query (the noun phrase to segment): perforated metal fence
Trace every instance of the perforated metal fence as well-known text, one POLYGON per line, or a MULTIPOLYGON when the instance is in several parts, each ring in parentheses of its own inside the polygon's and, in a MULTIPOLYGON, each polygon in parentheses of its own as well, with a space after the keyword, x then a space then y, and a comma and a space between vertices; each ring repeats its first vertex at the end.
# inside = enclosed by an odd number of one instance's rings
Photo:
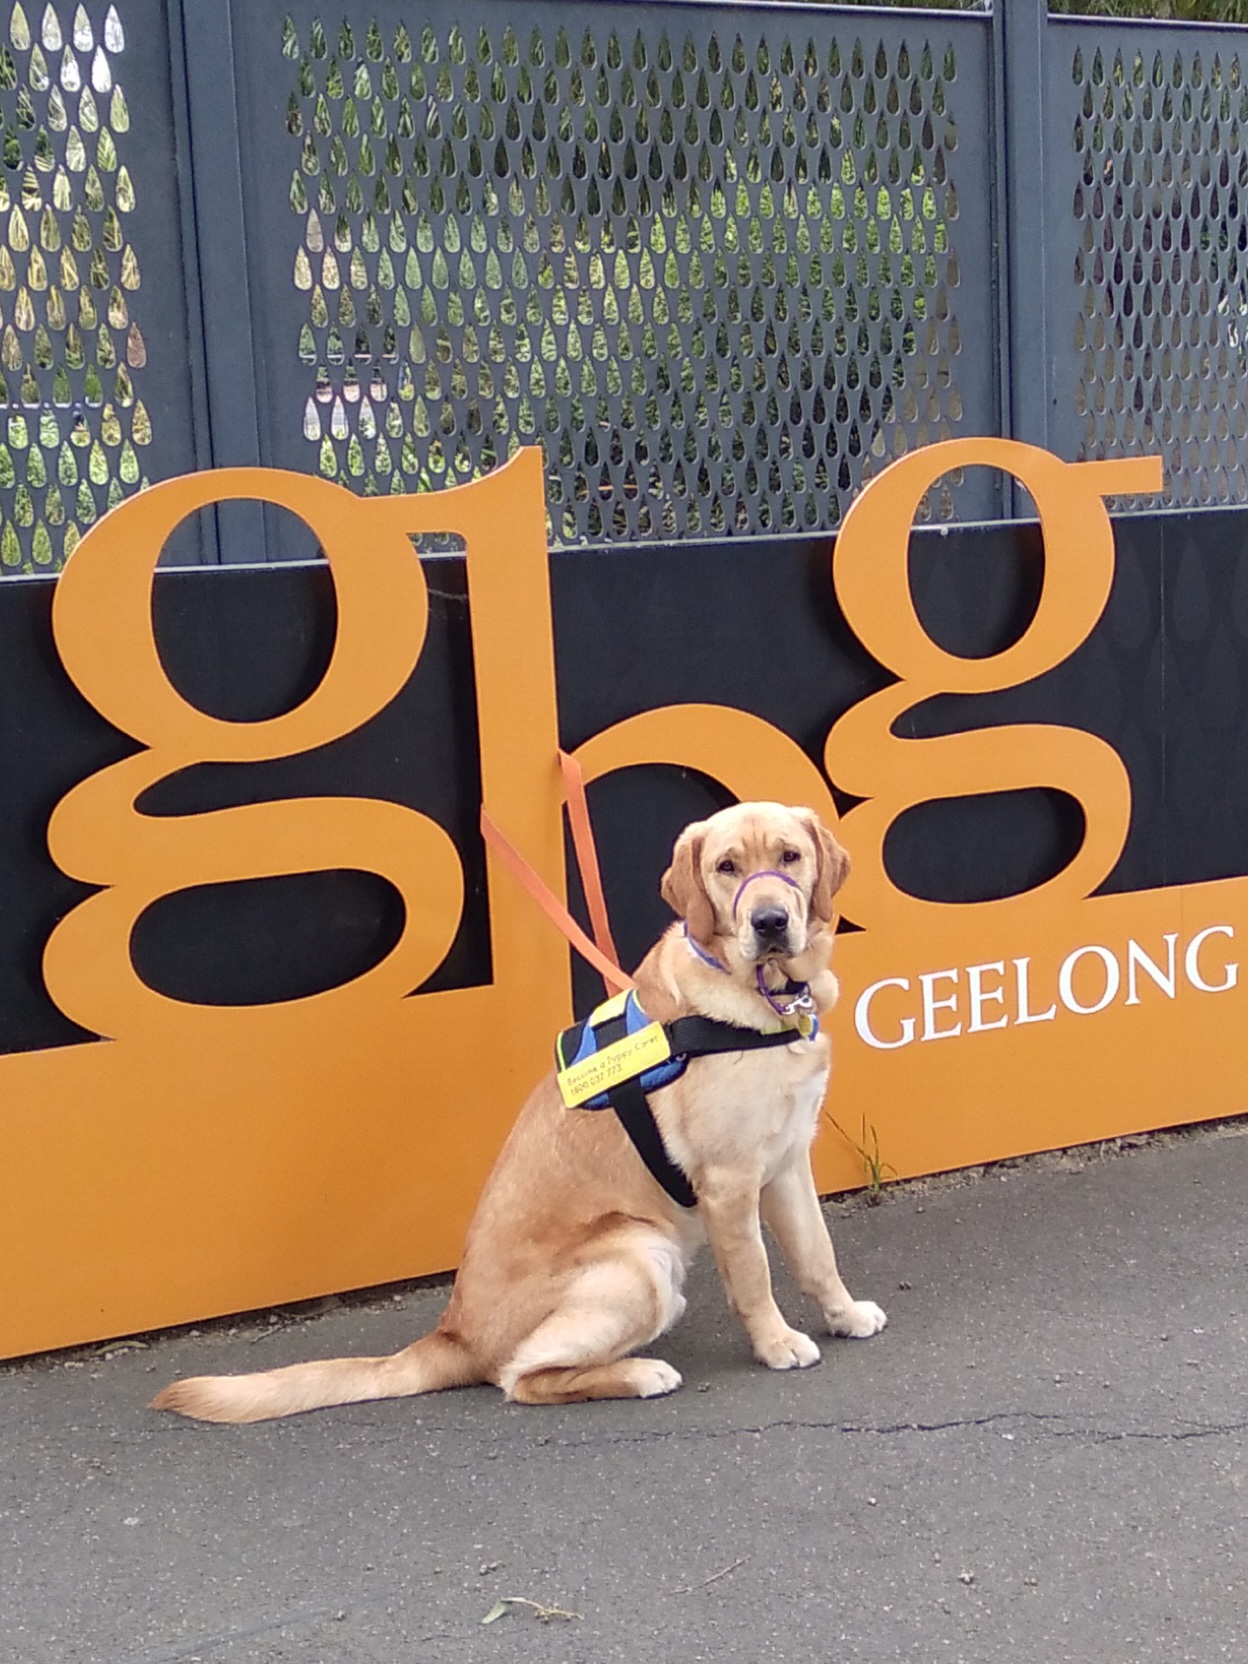
POLYGON ((174 165, 167 43, 163 18, 132 19, 127 5, 18 5, 0 23, 0 572, 47 570, 59 566, 98 516, 151 478, 194 465, 188 396, 189 351, 174 165))
MULTIPOLYGON (((835 525, 843 504, 871 471, 907 449, 991 418, 989 357, 963 351, 966 255, 961 199, 986 186, 982 62, 962 63, 955 28, 873 18, 860 27, 800 10, 742 16, 737 9, 593 8, 573 22, 565 4, 528 9, 518 28, 509 9, 430 7, 418 31, 363 9, 330 33, 315 14, 287 15, 289 203, 299 228, 291 278, 304 306, 298 357, 306 368, 302 431, 321 473, 379 491, 469 480, 525 442, 545 445, 553 537, 566 543, 835 525)), ((932 509, 948 518, 954 503, 947 488, 932 509)))
POLYGON ((1248 31, 1066 23, 1049 31, 1049 74, 1053 138, 1067 137, 1064 216, 1050 215, 1056 271, 1069 279, 1055 294, 1054 332, 1059 375, 1056 436, 1065 453, 1085 457, 1159 451, 1166 461, 1167 501, 1180 506, 1248 502, 1248 31))
MULTIPOLYGON (((834 529, 861 483, 908 448, 957 434, 1009 432, 1077 458, 1161 449, 1175 505, 1244 501, 1248 490, 1248 138, 1245 31, 1047 19, 1042 0, 1016 0, 993 15, 799 4, 540 0, 519 13, 501 0, 431 0, 417 15, 393 0, 287 0, 280 5, 133 0, 0 3, 0 572, 53 570, 102 511, 145 482, 200 465, 257 462, 315 472, 363 493, 425 489, 475 478, 527 442, 544 446, 552 545, 834 529)), ((306 551, 291 529, 237 512, 219 538, 206 522, 182 559, 257 559, 306 551)), ((1010 493, 981 471, 939 482, 922 509, 934 519, 989 517, 1010 508, 1010 493)))

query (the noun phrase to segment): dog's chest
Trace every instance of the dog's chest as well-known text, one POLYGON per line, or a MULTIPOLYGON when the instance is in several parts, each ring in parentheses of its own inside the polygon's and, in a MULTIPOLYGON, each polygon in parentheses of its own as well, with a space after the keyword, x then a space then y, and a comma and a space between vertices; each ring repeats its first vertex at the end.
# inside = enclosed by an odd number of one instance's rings
MULTIPOLYGON (((828 1078, 831 1051, 825 1039, 781 1050, 705 1058, 691 1064, 688 1074, 688 1100, 675 1143, 688 1143, 688 1156, 696 1166, 723 1163, 762 1171, 762 1183, 769 1182, 814 1136, 828 1078)), ((672 1153, 681 1161, 681 1153, 674 1147, 672 1153)))
POLYGON ((762 1145, 764 1157, 764 1184, 792 1159, 794 1152, 807 1149, 814 1137, 827 1086, 829 1070, 826 1064, 797 1079, 782 1096, 782 1100, 776 1107, 779 1112, 777 1125, 769 1138, 765 1138, 762 1145))

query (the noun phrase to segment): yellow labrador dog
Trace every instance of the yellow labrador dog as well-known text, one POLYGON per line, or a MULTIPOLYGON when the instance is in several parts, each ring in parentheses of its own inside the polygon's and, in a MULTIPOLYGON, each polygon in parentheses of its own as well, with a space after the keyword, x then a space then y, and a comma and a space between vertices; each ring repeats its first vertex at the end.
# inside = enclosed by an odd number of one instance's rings
POLYGON ((566 1107, 554 1076, 546 1077, 524 1106, 481 1196, 447 1309, 435 1330, 392 1357, 307 1363, 251 1375, 186 1379, 162 1390, 152 1406, 218 1422, 250 1422, 338 1404, 493 1382, 517 1403, 542 1404, 666 1394, 681 1386, 680 1374, 659 1358, 633 1355, 673 1325, 684 1309, 683 1280, 697 1247, 708 1238, 729 1297, 761 1362, 774 1370, 811 1366, 821 1357, 816 1342, 787 1322, 775 1303, 760 1220, 766 1223, 831 1334, 865 1338, 887 1322, 877 1304, 853 1300, 841 1278, 812 1177, 809 1154, 829 1074, 830 1046, 816 1019, 835 1004, 838 983, 829 968, 834 894, 847 872, 847 856, 810 810, 763 803, 735 805, 683 831, 661 885, 663 897, 679 916, 635 974, 644 1018, 717 1037, 712 1053, 693 1057, 680 1077, 640 1097, 653 1133, 651 1162, 618 1113, 566 1107))

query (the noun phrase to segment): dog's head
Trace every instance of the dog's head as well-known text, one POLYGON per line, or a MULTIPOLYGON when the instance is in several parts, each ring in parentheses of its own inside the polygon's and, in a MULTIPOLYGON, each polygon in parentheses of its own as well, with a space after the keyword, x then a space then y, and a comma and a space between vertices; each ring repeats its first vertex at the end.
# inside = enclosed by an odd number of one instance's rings
POLYGON ((687 924, 689 935, 710 952, 715 941, 735 947, 735 956, 749 965, 801 955, 815 930, 832 919, 834 896, 848 874, 848 855, 810 809, 759 802, 735 805, 685 829, 676 843, 671 864, 662 881, 661 896, 687 924))

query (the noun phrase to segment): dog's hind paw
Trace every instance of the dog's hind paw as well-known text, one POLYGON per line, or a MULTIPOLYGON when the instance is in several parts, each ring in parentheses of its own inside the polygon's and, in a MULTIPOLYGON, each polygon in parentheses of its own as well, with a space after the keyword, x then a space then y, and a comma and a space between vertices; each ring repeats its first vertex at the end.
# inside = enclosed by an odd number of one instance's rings
POLYGON ((648 1398, 660 1396, 676 1391, 683 1385, 683 1378, 674 1368, 661 1359, 634 1358, 628 1360, 628 1367, 635 1384, 637 1398, 648 1398))
POLYGON ((887 1325, 887 1315, 878 1305, 870 1301, 855 1301, 841 1311, 825 1313, 829 1331, 834 1335, 853 1338, 867 1338, 878 1333, 887 1325))

